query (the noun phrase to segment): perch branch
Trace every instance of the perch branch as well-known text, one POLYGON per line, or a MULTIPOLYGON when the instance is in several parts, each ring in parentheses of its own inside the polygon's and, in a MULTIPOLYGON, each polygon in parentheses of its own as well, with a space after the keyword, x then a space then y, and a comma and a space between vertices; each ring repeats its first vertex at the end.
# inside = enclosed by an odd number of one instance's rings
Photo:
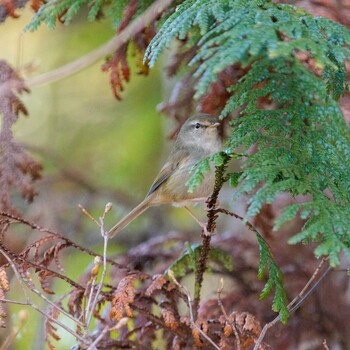
POLYGON ((193 304, 194 318, 196 319, 198 315, 198 311, 200 300, 200 293, 203 280, 203 276, 207 266, 207 261, 210 251, 211 235, 215 232, 217 215, 216 206, 218 200, 218 196, 221 189, 223 185, 228 179, 224 176, 230 156, 223 152, 221 154, 224 160, 222 165, 216 167, 215 172, 215 182, 214 189, 212 195, 208 198, 207 202, 208 214, 207 213, 208 220, 206 230, 202 230, 202 239, 201 252, 197 263, 197 267, 195 279, 195 288, 193 304))

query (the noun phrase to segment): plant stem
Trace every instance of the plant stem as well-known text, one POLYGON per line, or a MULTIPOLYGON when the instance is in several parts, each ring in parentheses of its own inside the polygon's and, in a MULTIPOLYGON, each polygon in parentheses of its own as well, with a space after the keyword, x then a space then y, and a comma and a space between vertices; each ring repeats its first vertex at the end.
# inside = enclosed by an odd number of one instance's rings
POLYGON ((198 259, 195 280, 194 294, 193 305, 193 314, 195 320, 198 316, 198 311, 200 300, 200 294, 203 280, 203 276, 207 266, 207 260, 210 252, 211 246, 210 248, 211 236, 215 233, 217 216, 216 205, 218 200, 218 196, 221 189, 223 185, 227 180, 225 177, 225 173, 230 156, 222 151, 221 155, 223 158, 223 162, 220 166, 216 166, 215 171, 215 182, 214 189, 211 196, 208 198, 207 203, 208 212, 207 216, 208 218, 207 227, 206 231, 202 230, 202 240, 201 251, 200 255, 198 259))

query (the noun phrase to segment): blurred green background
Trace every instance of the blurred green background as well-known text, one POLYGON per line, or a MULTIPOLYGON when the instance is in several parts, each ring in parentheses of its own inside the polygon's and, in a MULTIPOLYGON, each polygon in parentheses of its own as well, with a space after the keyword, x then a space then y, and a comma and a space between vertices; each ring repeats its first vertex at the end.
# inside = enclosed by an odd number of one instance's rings
MULTIPOLYGON (((25 218, 59 232, 79 243, 83 242, 89 248, 101 253, 102 243, 98 227, 77 209, 79 203, 97 218, 101 215, 107 202, 112 202, 114 206, 106 221, 106 225, 112 225, 135 205, 142 200, 166 156, 170 145, 166 137, 170 124, 156 112, 157 105, 163 97, 160 69, 153 69, 147 78, 138 76, 136 68, 132 67, 133 74, 120 103, 115 99, 109 84, 109 75, 101 71, 102 60, 87 69, 55 83, 32 88, 30 93, 21 96, 29 112, 29 117, 20 117, 14 128, 15 138, 25 145, 33 157, 44 164, 43 177, 36 185, 39 193, 33 204, 28 205, 19 198, 14 198, 25 218)), ((112 38, 115 32, 110 22, 87 23, 83 14, 68 27, 59 24, 54 32, 43 26, 33 33, 29 32, 23 33, 23 29, 30 20, 32 11, 28 8, 20 11, 20 19, 9 18, 0 26, 1 58, 5 60, 27 77, 34 76, 57 68, 88 53, 112 38)), ((144 232, 144 236, 149 236, 165 225, 172 226, 171 220, 165 222, 160 215, 166 209, 156 208, 126 229, 123 234, 110 244, 109 253, 124 249, 142 239, 142 235, 129 235, 130 232, 144 232)), ((12 345, 13 349, 39 349, 47 347, 43 341, 45 335, 43 319, 33 310, 25 308, 29 313, 27 321, 12 345)), ((63 258, 66 272, 73 279, 84 271, 92 261, 91 257, 75 252, 63 258)), ((13 305, 9 311, 9 328, 1 331, 0 336, 2 340, 19 324, 21 306, 13 305)), ((23 228, 23 236, 12 236, 14 249, 22 250, 25 244, 40 237, 23 228)), ((13 277, 7 298, 17 300, 23 300, 23 293, 13 277)), ((62 339, 57 345, 57 349, 68 349, 75 341, 65 332, 59 331, 62 339)), ((190 226, 195 224, 177 209, 175 215, 190 226)), ((67 284, 61 283, 55 286, 59 296, 64 293, 67 284)), ((43 305, 41 299, 33 297, 38 306, 43 305)))
MULTIPOLYGON (((52 228, 70 230, 76 227, 77 216, 81 217, 81 212, 77 208, 78 202, 98 217, 108 201, 115 203, 111 222, 142 200, 159 168, 166 152, 164 145, 166 138, 165 119, 156 112, 156 106, 162 99, 160 74, 157 69, 151 71, 149 77, 145 78, 137 75, 137 69, 132 66, 132 77, 123 94, 123 99, 120 103, 114 98, 109 83, 109 74, 101 71, 102 60, 92 66, 74 75, 51 84, 32 88, 30 95, 24 94, 22 98, 29 111, 29 118, 19 118, 14 130, 16 139, 25 144, 30 152, 44 164, 43 178, 38 185, 39 194, 31 208, 19 201, 22 211, 30 211, 30 216, 39 218, 52 228), (58 214, 52 217, 53 210, 58 214)), ((103 44, 114 36, 115 31, 109 21, 101 21, 97 23, 87 23, 84 14, 69 26, 59 25, 53 32, 43 26, 36 32, 21 32, 30 19, 32 12, 27 8, 18 20, 8 19, 0 29, 0 37, 3 48, 1 58, 6 60, 13 66, 25 71, 26 77, 50 71, 84 55, 103 44)))

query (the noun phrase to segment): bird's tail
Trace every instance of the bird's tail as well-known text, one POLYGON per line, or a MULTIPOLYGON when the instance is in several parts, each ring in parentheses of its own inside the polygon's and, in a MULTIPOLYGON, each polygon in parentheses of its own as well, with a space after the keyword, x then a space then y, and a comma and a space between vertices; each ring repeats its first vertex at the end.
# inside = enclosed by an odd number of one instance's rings
POLYGON ((114 226, 108 231, 108 237, 111 238, 115 236, 118 233, 125 227, 141 214, 149 207, 149 202, 147 198, 143 201, 137 206, 128 214, 123 218, 114 226))

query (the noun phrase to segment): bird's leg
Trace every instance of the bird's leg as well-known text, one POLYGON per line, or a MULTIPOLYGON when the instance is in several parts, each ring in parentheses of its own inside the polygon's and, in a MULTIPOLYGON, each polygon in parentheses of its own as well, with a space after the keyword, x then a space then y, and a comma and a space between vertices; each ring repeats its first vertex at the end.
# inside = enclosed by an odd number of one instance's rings
POLYGON ((186 206, 184 206, 184 210, 185 208, 189 214, 197 223, 202 229, 204 234, 205 234, 209 233, 207 231, 207 225, 198 219, 194 213, 186 206))

